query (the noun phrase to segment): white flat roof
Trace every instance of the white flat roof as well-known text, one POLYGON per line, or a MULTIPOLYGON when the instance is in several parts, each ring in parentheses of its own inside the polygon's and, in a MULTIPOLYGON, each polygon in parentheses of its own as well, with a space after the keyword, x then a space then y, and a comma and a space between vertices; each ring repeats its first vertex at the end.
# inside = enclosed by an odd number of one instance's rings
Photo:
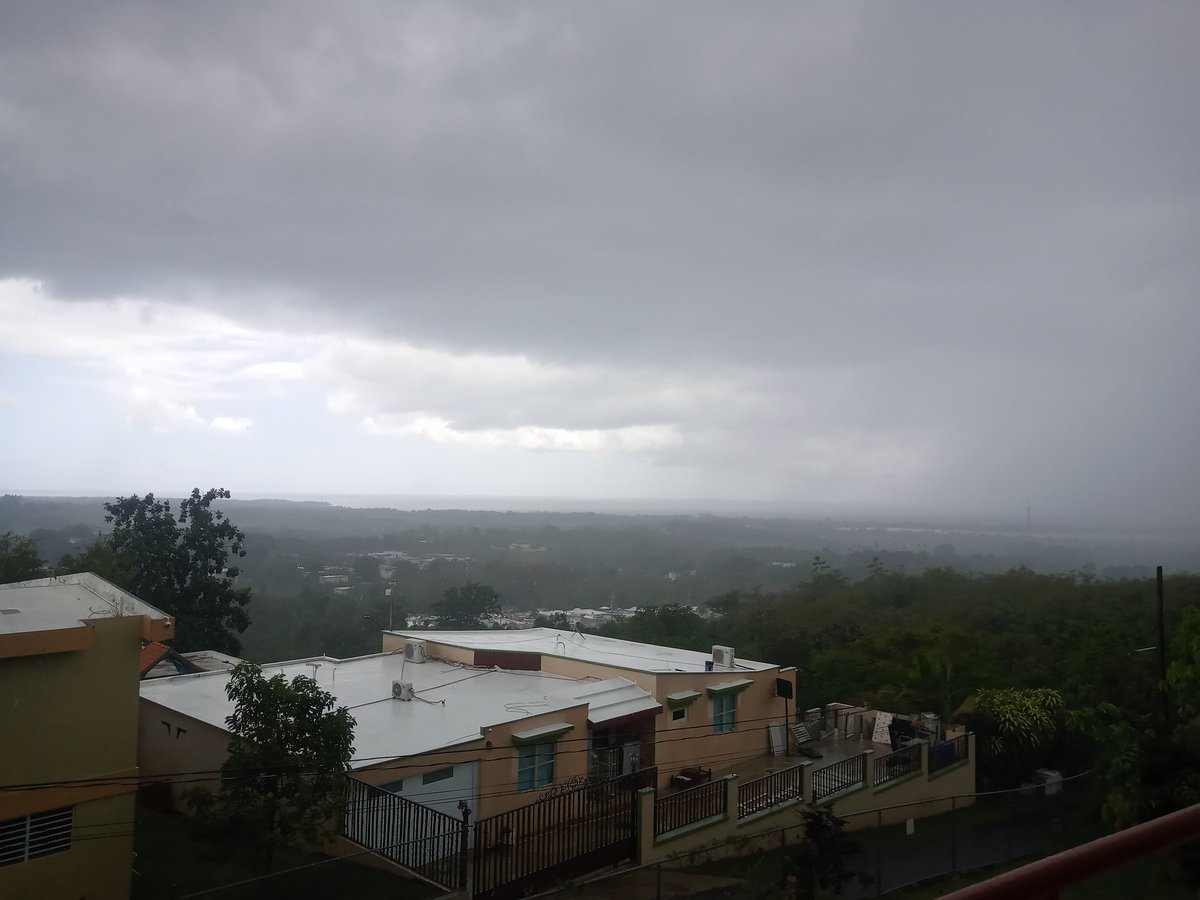
MULTIPOLYGON (((713 662, 711 653, 674 648, 589 634, 546 628, 529 628, 514 630, 445 631, 395 631, 391 633, 464 648, 531 653, 572 659, 648 673, 705 672, 707 663, 713 662)), ((760 671, 776 668, 774 664, 736 658, 734 667, 715 667, 714 672, 760 671)))
MULTIPOLYGON (((363 768, 383 761, 482 740, 480 728, 587 704, 577 696, 590 682, 547 674, 466 667, 432 660, 422 664, 406 663, 401 653, 392 653, 341 660, 325 657, 263 665, 264 676, 271 677, 282 671, 289 679, 299 675, 314 676, 321 687, 335 696, 335 705, 348 707, 356 720, 353 769, 363 768), (402 701, 391 698, 392 681, 412 682, 418 700, 402 701)), ((234 706, 224 695, 229 672, 215 671, 141 681, 140 697, 222 729, 234 706)))
POLYGON ((38 579, 0 585, 0 633, 14 633, 75 628, 93 619, 124 616, 145 616, 152 619, 171 620, 166 613, 91 573, 84 573, 38 579))

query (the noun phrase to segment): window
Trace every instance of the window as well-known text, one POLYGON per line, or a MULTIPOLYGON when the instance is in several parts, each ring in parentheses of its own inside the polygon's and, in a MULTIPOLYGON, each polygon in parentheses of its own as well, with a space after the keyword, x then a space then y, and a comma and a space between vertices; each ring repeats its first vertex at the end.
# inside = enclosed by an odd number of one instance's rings
POLYGON ((71 849, 73 825, 73 807, 33 814, 15 819, 0 822, 0 866, 15 864, 71 849))
POLYGON ((671 721, 676 722, 685 721, 687 716, 687 711, 686 707, 682 707, 671 710, 671 721))
POLYGON ((522 746, 518 748, 518 791, 527 791, 553 783, 554 775, 555 744, 550 742, 522 746))
POLYGON ((719 734, 726 733, 734 730, 736 723, 736 693, 717 694, 713 699, 713 734, 719 734))
POLYGON ((422 774, 422 785, 428 785, 453 778, 454 770, 453 766, 434 771, 422 774))

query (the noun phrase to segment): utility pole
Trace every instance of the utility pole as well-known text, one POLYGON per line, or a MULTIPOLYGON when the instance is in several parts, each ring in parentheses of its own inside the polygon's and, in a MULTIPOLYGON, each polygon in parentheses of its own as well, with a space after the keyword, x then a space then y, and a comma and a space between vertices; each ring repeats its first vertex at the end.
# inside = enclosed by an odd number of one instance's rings
POLYGON ((1169 698, 1167 692, 1167 657, 1164 604, 1163 571, 1163 566, 1159 565, 1156 570, 1157 616, 1160 678, 1160 689, 1164 727, 1164 732, 1170 729, 1170 715, 1169 698))

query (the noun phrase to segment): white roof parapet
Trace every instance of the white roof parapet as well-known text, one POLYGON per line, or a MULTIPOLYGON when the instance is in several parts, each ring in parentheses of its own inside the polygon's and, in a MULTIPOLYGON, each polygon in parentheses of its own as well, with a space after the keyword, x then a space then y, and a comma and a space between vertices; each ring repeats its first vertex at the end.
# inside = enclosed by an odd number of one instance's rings
MULTIPOLYGON (((515 630, 435 631, 396 630, 391 633, 406 637, 422 638, 430 642, 468 649, 529 653, 588 662, 603 666, 650 673, 695 672, 711 671, 712 652, 694 651, 551 628, 529 628, 515 630)), ((734 667, 721 669, 722 673, 762 671, 777 668, 775 664, 737 658, 734 667)))
POLYGON ((12 632, 72 628, 91 619, 139 616, 168 623, 174 621, 168 614, 93 573, 80 573, 62 576, 53 576, 0 585, 0 607, 19 609, 21 614, 0 617, 0 631, 12 632))

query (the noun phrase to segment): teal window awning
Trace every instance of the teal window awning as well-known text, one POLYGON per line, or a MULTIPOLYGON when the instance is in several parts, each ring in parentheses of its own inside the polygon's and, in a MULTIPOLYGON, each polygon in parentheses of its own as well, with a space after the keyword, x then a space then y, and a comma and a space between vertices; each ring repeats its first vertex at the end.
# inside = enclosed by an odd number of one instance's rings
POLYGON ((512 733, 512 743, 518 745, 526 745, 556 742, 561 736, 575 728, 572 724, 565 722, 560 722, 521 732, 512 733))
POLYGON ((666 694, 667 705, 671 710, 686 708, 702 696, 701 692, 692 690, 666 694))

